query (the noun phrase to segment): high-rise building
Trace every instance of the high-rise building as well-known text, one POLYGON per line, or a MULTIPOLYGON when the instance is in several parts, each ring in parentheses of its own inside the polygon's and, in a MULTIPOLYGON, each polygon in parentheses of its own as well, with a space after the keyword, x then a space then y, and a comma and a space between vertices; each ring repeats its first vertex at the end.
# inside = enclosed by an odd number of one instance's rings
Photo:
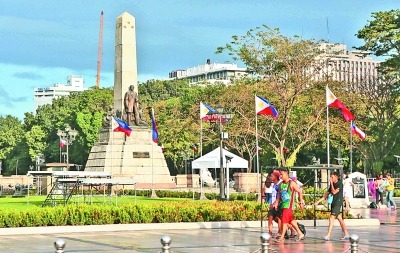
POLYGON ((324 74, 328 74, 332 76, 333 80, 341 81, 345 81, 349 83, 356 84, 363 82, 373 81, 378 78, 378 68, 380 61, 372 59, 368 52, 364 51, 356 50, 347 50, 346 45, 344 44, 335 44, 321 43, 320 48, 325 51, 324 57, 329 58, 328 64, 322 71, 321 69, 319 76, 315 77, 318 79, 323 78, 324 74))
POLYGON ((67 75, 67 84, 61 84, 57 83, 50 87, 42 87, 34 88, 34 111, 35 113, 38 107, 43 105, 52 103, 53 99, 57 98, 61 96, 68 96, 72 92, 82 92, 88 89, 84 87, 84 80, 83 76, 79 75, 67 75))
POLYGON ((169 73, 169 79, 188 79, 190 83, 194 83, 204 81, 211 83, 220 82, 228 84, 234 79, 243 77, 247 75, 246 68, 242 68, 238 67, 236 63, 229 64, 225 63, 216 63, 218 62, 211 63, 209 58, 205 64, 201 65, 191 68, 187 68, 187 70, 176 70, 169 73))

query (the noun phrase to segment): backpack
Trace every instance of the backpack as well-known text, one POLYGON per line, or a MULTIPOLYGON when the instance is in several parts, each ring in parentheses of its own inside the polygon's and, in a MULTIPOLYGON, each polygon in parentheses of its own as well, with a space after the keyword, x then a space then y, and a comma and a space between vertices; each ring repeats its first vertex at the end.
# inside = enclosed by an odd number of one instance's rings
POLYGON ((369 206, 369 208, 373 209, 377 209, 377 206, 375 202, 371 202, 369 206))
POLYGON ((298 222, 298 226, 301 232, 305 235, 306 235, 306 230, 304 225, 299 223, 298 222))

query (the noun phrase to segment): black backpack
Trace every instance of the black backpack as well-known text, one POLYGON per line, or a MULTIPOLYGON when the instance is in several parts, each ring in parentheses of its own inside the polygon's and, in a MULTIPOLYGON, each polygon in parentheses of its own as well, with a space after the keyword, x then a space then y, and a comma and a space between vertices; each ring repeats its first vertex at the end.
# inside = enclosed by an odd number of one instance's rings
POLYGON ((371 202, 369 206, 371 209, 377 209, 377 206, 375 202, 371 202))
POLYGON ((298 226, 301 232, 305 235, 306 235, 306 230, 304 225, 299 223, 298 222, 298 226))

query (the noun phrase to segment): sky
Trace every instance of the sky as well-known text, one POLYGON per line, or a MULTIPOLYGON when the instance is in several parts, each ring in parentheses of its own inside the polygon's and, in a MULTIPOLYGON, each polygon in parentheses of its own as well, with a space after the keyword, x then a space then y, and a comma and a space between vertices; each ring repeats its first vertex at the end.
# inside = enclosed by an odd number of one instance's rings
POLYGON ((232 60, 227 54, 215 55, 216 48, 230 42, 233 35, 244 35, 249 30, 264 24, 274 28, 279 28, 282 34, 287 36, 300 35, 307 39, 328 39, 327 19, 329 24, 329 42, 334 43, 346 43, 348 48, 362 45, 363 41, 356 38, 355 34, 371 19, 371 12, 399 9, 399 0, 378 1, 374 0, 337 0, 333 1, 311 0, 296 1, 292 0, 212 0, 140 0, 115 0, 111 1, 99 0, 42 0, 38 1, 8 0, 0 0, 0 116, 11 115, 23 120, 25 112, 34 112, 33 88, 52 86, 56 83, 65 84, 68 74, 83 75, 85 80, 85 87, 92 87, 96 85, 97 62, 100 20, 100 12, 104 10, 103 47, 101 73, 101 87, 113 87, 115 28, 115 19, 125 11, 136 17, 136 27, 138 76, 140 82, 155 79, 167 78, 170 71, 178 69, 185 69, 205 63, 208 58, 213 62, 224 62, 232 60))

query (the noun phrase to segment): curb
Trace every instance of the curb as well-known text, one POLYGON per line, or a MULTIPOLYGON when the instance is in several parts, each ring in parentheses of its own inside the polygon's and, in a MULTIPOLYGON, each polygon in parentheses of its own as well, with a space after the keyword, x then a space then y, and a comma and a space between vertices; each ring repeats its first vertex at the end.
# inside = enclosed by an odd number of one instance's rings
MULTIPOLYGON (((46 234, 78 233, 99 232, 131 231, 150 230, 177 230, 200 229, 216 229, 239 228, 260 228, 262 222, 258 221, 225 221, 223 222, 193 222, 171 223, 160 223, 138 224, 123 224, 101 225, 71 226, 36 227, 10 228, 0 228, 0 236, 19 235, 46 234)), ((346 219, 345 222, 347 227, 374 226, 380 226, 380 221, 377 219, 346 219)), ((298 222, 307 227, 314 227, 314 220, 301 220, 298 222)), ((329 224, 328 220, 317 220, 315 224, 319 227, 325 227, 329 224)), ((264 228, 267 228, 267 222, 263 221, 264 228)), ((335 219, 335 226, 339 226, 339 222, 335 219)))

